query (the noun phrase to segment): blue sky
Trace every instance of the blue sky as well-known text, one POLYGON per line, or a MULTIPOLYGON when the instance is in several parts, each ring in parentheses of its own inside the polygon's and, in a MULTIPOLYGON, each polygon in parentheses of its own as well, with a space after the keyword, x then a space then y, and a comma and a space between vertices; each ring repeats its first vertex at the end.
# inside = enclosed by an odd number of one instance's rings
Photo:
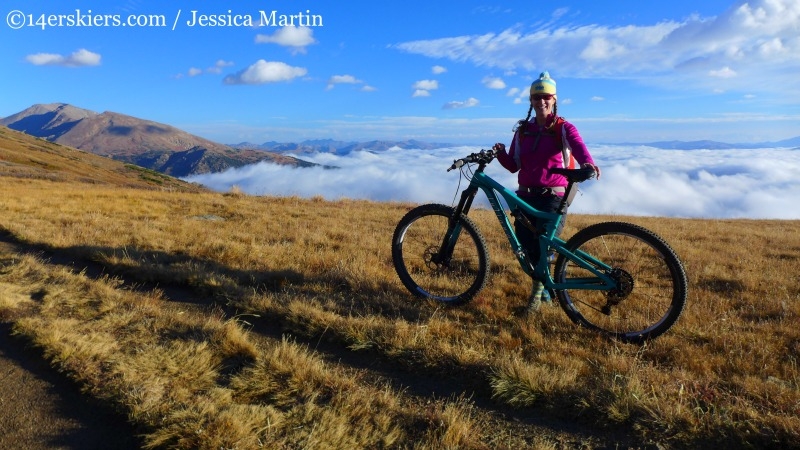
POLYGON ((526 91, 532 80, 545 68, 558 82, 559 113, 577 125, 587 143, 709 139, 728 142, 762 142, 800 136, 800 0, 640 2, 627 0, 518 3, 487 1, 431 2, 333 1, 224 1, 78 0, 56 1, 5 0, 2 8, 6 23, 0 25, 0 81, 4 87, 0 102, 0 117, 11 115, 37 103, 65 102, 98 112, 112 111, 169 124, 222 143, 281 141, 331 138, 343 140, 410 139, 477 145, 509 140, 514 122, 526 114, 526 91), (190 26, 194 13, 236 20, 241 26, 190 26), (293 27, 257 26, 262 12, 273 17, 305 15, 293 27), (123 23, 132 17, 153 26, 114 26, 117 19, 123 23), (99 25, 86 26, 89 14, 99 25))

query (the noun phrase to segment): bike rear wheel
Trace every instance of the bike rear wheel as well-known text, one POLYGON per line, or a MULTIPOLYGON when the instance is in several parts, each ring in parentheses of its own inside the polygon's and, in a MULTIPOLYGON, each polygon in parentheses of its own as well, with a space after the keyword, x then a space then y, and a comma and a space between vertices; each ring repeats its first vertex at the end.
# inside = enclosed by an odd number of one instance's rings
POLYGON ((399 222, 394 232, 392 243, 392 254, 394 267, 405 287, 416 296, 454 305, 469 302, 484 286, 488 276, 489 258, 486 243, 477 226, 469 217, 462 215, 457 217, 453 227, 450 227, 450 220, 455 210, 447 205, 429 204, 412 209, 399 222))
MULTIPOLYGON (((618 282, 618 288, 610 291, 579 289, 557 291, 560 304, 566 313, 575 323, 610 335, 626 342, 638 343, 655 338, 668 330, 681 315, 686 301, 687 291, 687 281, 684 267, 675 253, 664 240, 654 233, 637 225, 619 222, 606 222, 590 226, 580 231, 567 241, 565 247, 572 252, 580 250, 589 254, 613 268, 605 273, 618 282)), ((559 254, 554 270, 554 278, 557 283, 580 278, 586 279, 597 278, 592 273, 559 254)))

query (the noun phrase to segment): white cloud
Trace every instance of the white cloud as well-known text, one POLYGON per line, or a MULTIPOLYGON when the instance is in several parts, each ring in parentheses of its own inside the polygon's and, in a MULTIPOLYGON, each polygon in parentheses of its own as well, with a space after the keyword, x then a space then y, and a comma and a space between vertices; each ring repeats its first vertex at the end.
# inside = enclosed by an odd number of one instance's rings
POLYGON ((334 75, 328 80, 327 89, 329 90, 334 88, 338 84, 361 84, 364 82, 358 79, 351 75, 334 75))
POLYGON ((490 89, 506 89, 506 84, 502 79, 495 77, 490 77, 488 76, 483 78, 482 82, 484 86, 490 89))
POLYGON ((356 84, 362 82, 351 75, 335 75, 330 78, 329 82, 336 84, 344 83, 349 84, 356 84))
POLYGON ((443 109, 461 109, 474 107, 479 104, 479 100, 474 98, 470 98, 465 101, 452 101, 447 103, 443 105, 443 109))
MULTIPOLYGON (((639 146, 599 146, 592 150, 594 159, 602 167, 602 179, 585 182, 570 209, 571 213, 704 218, 753 218, 800 219, 800 203, 786 200, 800 198, 800 184, 795 176, 800 170, 800 151, 785 149, 732 150, 663 150, 639 146)), ((249 194, 308 197, 321 196, 330 200, 343 198, 424 203, 431 202, 450 204, 458 194, 459 172, 445 172, 453 160, 480 149, 476 147, 456 147, 433 150, 394 149, 376 154, 368 152, 354 152, 348 155, 314 154, 303 158, 319 164, 338 166, 338 171, 319 168, 299 169, 265 163, 256 164, 220 173, 199 175, 187 179, 226 193, 234 184, 249 194)), ((487 173, 504 185, 512 188, 517 185, 516 177, 494 162, 487 169, 487 173)), ((477 204, 487 207, 484 195, 479 195, 477 204)))
POLYGON ((784 46, 783 41, 779 38, 775 38, 761 44, 758 48, 760 54, 765 58, 769 58, 778 57, 784 54, 791 51, 791 49, 784 46))
POLYGON ((101 55, 84 49, 80 49, 68 56, 64 56, 59 54, 43 53, 28 55, 25 59, 30 63, 36 65, 52 65, 69 67, 95 66, 100 65, 101 55))
POLYGON ((580 54, 579 56, 584 60, 593 63, 605 61, 617 57, 624 56, 627 50, 625 46, 603 36, 598 36, 590 39, 586 46, 580 54))
POLYGON ((300 67, 294 67, 281 62, 269 62, 262 59, 258 61, 246 69, 235 74, 227 76, 224 80, 224 84, 252 84, 250 85, 290 81, 295 78, 303 76, 307 74, 307 69, 300 67))
POLYGON ((221 73, 224 68, 227 67, 233 66, 234 64, 233 62, 222 60, 218 60, 213 66, 205 70, 209 73, 217 74, 221 73))
POLYGON ((421 80, 416 82, 412 86, 412 88, 417 89, 427 90, 429 91, 438 89, 438 81, 434 80, 421 80))
POLYGON ((305 53, 305 47, 317 43, 313 36, 313 30, 309 27, 300 27, 288 26, 281 28, 271 35, 258 34, 255 39, 255 43, 272 43, 292 48, 295 53, 305 53))
POLYGON ((429 91, 438 89, 438 80, 421 80, 416 82, 411 86, 414 90, 412 97, 428 97, 431 95, 429 91))
POLYGON ((556 8, 552 14, 553 19, 559 19, 564 16, 569 12, 569 8, 567 7, 562 7, 557 9, 556 8))
POLYGON ((441 74, 447 72, 447 70, 445 67, 438 65, 432 67, 432 73, 435 74, 441 74))
MULTIPOLYGON (((188 77, 195 77, 200 75, 204 73, 216 74, 220 74, 224 68, 234 65, 235 63, 223 60, 218 60, 213 66, 208 68, 204 70, 197 67, 191 67, 187 72, 188 77)), ((182 78, 182 73, 177 76, 182 78)))
POLYGON ((604 97, 600 96, 594 96, 589 100, 594 101, 604 101, 605 99, 604 97))
POLYGON ((708 18, 692 16, 682 21, 664 21, 648 25, 623 25, 615 27, 591 24, 577 26, 568 24, 553 25, 562 21, 545 24, 529 32, 524 32, 520 26, 497 33, 456 36, 437 39, 412 41, 396 44, 394 48, 411 53, 507 70, 522 69, 534 73, 545 68, 554 69, 562 76, 637 79, 643 83, 658 84, 667 87, 693 88, 702 90, 721 89, 749 89, 753 78, 762 78, 766 71, 779 81, 775 83, 762 83, 757 89, 786 92, 788 85, 795 95, 800 95, 800 87, 794 79, 800 68, 800 41, 797 37, 797 25, 800 21, 800 3, 796 0, 753 0, 746 2, 738 2, 719 16, 708 18), (719 67, 727 67, 739 76, 719 79, 719 67))
POLYGON ((709 71, 709 75, 712 77, 723 78, 728 78, 735 77, 737 73, 728 67, 725 67, 719 70, 713 70, 709 71))

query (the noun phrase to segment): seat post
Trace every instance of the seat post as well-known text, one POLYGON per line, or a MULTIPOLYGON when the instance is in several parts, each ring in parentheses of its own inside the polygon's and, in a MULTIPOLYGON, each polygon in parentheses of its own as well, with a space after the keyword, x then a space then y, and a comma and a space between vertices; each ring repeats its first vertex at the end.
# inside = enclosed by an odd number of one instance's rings
POLYGON ((577 184, 569 180, 568 186, 566 188, 564 196, 563 196, 557 212, 562 215, 565 214, 567 208, 571 203, 575 196, 578 190, 575 185, 577 184))

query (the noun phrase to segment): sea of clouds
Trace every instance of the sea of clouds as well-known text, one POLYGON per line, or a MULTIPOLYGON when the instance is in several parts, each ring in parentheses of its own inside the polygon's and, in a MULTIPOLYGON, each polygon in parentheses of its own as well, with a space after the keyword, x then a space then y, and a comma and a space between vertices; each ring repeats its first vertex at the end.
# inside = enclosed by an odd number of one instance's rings
MULTIPOLYGON (((572 213, 701 218, 800 219, 800 149, 775 148, 718 150, 666 150, 643 146, 598 145, 589 147, 602 172, 601 179, 584 182, 570 209, 572 213)), ((453 204, 459 197, 459 171, 446 172, 453 160, 479 150, 479 147, 454 147, 432 150, 394 149, 381 152, 360 151, 345 155, 322 153, 302 156, 304 160, 337 168, 297 168, 267 163, 260 163, 218 173, 192 176, 185 179, 222 192, 230 191, 234 186, 251 195, 318 197, 333 200, 342 198, 423 203, 431 202, 453 204)), ((498 162, 493 162, 485 172, 509 188, 517 186, 516 175, 508 172, 498 162)), ((461 180, 460 190, 466 186, 467 180, 461 180)))

